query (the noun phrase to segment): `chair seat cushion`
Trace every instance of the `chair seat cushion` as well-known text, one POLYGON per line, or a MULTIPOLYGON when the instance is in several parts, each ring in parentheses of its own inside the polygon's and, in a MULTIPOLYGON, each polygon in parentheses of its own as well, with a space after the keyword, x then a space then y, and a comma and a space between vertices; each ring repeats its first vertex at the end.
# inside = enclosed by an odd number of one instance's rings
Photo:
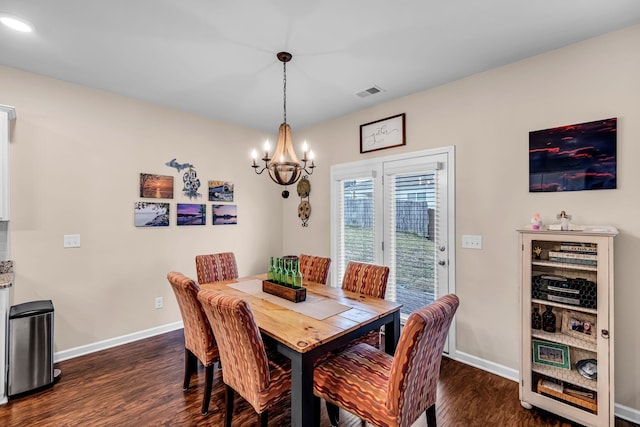
POLYGON ((365 420, 376 420, 376 424, 393 426, 396 422, 395 417, 389 411, 386 406, 390 368, 393 362, 393 357, 367 344, 358 344, 328 359, 316 367, 314 371, 314 394, 327 401, 341 407, 365 420))

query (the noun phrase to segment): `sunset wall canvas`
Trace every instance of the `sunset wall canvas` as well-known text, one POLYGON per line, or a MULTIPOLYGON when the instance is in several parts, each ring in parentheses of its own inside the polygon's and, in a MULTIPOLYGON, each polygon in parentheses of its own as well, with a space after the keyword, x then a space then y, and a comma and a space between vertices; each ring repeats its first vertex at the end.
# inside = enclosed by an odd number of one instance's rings
POLYGON ((177 226, 190 225, 206 225, 206 204, 186 204, 178 203, 176 211, 177 215, 177 226))
POLYGON ((213 225, 218 225, 237 224, 237 205, 231 205, 214 204, 212 207, 213 225))
POLYGON ((156 198, 173 199, 174 180, 173 176, 158 175, 154 174, 140 173, 140 197, 145 198, 156 198))
POLYGON ((529 132, 529 192, 550 192, 604 189, 615 189, 617 168, 616 150, 617 118, 608 119, 529 132))

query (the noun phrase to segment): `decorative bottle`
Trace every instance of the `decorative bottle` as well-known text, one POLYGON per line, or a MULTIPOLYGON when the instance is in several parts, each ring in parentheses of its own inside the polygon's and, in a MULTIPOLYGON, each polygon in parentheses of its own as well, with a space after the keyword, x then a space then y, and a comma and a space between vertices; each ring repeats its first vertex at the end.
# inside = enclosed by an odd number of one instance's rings
POLYGON ((282 283, 283 274, 282 259, 280 258, 276 258, 275 275, 275 282, 278 283, 282 283))
POLYGON ((539 307, 533 307, 533 312, 531 315, 531 328, 539 330, 542 329, 542 318, 539 312, 539 307))
POLYGON ((303 283, 303 278, 302 274, 300 270, 300 263, 301 262, 297 261, 295 270, 293 287, 296 288, 301 288, 303 283))
POLYGON ((275 274, 274 261, 274 257, 270 257, 270 263, 267 274, 267 280, 273 282, 275 281, 275 274))
POLYGON ((552 310, 552 306, 546 305, 546 311, 542 315, 542 322, 543 330, 547 332, 556 333, 556 316, 552 310))
POLYGON ((292 260, 288 260, 288 265, 287 284, 288 286, 293 287, 294 285, 294 277, 295 275, 294 264, 292 260))

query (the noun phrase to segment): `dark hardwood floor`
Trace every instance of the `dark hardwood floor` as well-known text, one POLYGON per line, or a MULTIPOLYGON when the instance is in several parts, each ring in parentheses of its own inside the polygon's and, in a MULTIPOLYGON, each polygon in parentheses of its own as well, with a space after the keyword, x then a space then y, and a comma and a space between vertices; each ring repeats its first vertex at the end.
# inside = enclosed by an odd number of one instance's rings
MULTIPOLYGON (((59 363, 55 367, 62 369, 62 377, 53 387, 22 397, 10 400, 8 404, 0 406, 0 426, 136 426, 223 426, 224 389, 219 370, 216 370, 209 413, 206 417, 200 414, 204 376, 203 368, 192 378, 191 387, 187 392, 182 392, 183 358, 183 336, 180 330, 59 363)), ((437 408, 438 426, 548 426, 567 427, 573 425, 541 411, 524 409, 519 405, 517 383, 445 358, 442 364, 437 408)), ((257 420, 253 409, 236 394, 234 421, 233 426, 254 426, 257 420)), ((290 425, 289 400, 285 400, 283 404, 272 410, 269 426, 286 426, 290 425)), ((341 412, 341 426, 360 426, 359 420, 348 413, 341 412)), ((321 426, 330 426, 323 404, 321 426)), ((622 420, 616 420, 616 427, 639 426, 622 420)), ((413 426, 420 427, 427 426, 424 416, 413 426)))

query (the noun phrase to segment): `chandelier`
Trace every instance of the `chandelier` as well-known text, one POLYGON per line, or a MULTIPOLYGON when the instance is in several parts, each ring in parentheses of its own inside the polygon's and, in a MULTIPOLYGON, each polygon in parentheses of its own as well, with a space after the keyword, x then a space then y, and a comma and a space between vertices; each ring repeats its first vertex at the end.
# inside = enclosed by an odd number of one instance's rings
MULTIPOLYGON (((300 179, 303 171, 309 175, 313 173, 314 166, 313 152, 309 150, 306 141, 303 145, 303 156, 301 162, 297 157, 293 145, 291 137, 291 128, 287 122, 286 111, 286 64, 292 59, 292 55, 287 52, 279 52, 276 56, 283 64, 283 89, 284 111, 284 119, 279 128, 279 133, 277 145, 272 157, 270 154, 270 145, 268 139, 265 143, 264 148, 263 167, 257 163, 258 152, 254 149, 252 155, 253 161, 252 166, 257 174, 262 174, 266 169, 271 179, 277 184, 284 186, 292 185, 300 179)), ((282 197, 286 198, 290 195, 286 188, 282 193, 282 197)))

